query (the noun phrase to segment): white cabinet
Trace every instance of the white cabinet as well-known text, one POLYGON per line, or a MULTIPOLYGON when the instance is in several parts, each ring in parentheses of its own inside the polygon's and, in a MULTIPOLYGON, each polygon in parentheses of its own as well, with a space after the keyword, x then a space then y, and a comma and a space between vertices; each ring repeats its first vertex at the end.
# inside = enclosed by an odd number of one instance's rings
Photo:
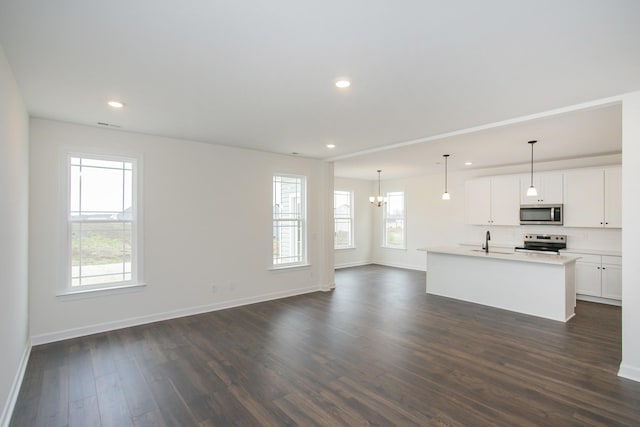
POLYGON ((491 183, 492 194, 491 195, 493 225, 519 225, 519 204, 518 200, 519 196, 518 180, 517 176, 500 176, 492 178, 491 183))
POLYGON ((466 223, 477 225, 519 225, 519 181, 518 176, 512 176, 499 176, 475 179, 466 181, 465 186, 465 209, 466 223))
POLYGON ((588 169, 568 171, 564 175, 564 225, 568 227, 592 227, 621 228, 621 166, 602 169, 588 169))
POLYGON ((466 223, 479 225, 484 224, 491 224, 492 220, 491 209, 491 178, 481 178, 470 180, 465 182, 465 217, 466 223))
POLYGON ((604 210, 603 206, 604 202, 604 175, 602 169, 586 169, 566 172, 564 178, 565 191, 564 222, 564 226, 583 227, 602 227, 604 210))
POLYGON ((621 300, 622 298, 622 274, 621 257, 603 256, 602 263, 602 297, 621 300))
POLYGON ((521 204, 563 204, 563 173, 541 173, 539 174, 534 174, 534 185, 537 191, 537 196, 527 196, 527 191, 530 187, 531 181, 530 175, 523 175, 520 179, 521 184, 520 197, 521 204))
POLYGON ((622 228, 622 172, 621 167, 615 167, 604 169, 604 226, 612 228, 622 228))
POLYGON ((580 256, 581 258, 576 261, 575 274, 576 293, 579 294, 600 297, 602 292, 601 279, 601 255, 591 255, 572 253, 567 253, 566 255, 580 256))
POLYGON ((575 272, 575 276, 576 294, 617 300, 621 300, 622 280, 621 271, 622 273, 621 257, 617 256, 575 253, 566 252, 562 254, 582 257, 576 261, 575 272))

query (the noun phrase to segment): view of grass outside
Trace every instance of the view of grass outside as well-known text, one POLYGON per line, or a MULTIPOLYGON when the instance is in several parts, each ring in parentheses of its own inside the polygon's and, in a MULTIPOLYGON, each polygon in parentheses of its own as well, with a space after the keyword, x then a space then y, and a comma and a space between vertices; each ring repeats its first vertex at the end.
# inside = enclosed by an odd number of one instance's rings
POLYGON ((131 242, 132 236, 130 223, 92 222, 72 223, 71 243, 72 257, 72 285, 84 285, 126 280, 126 274, 130 274, 131 256, 131 242), (82 282, 78 279, 82 275, 82 282))
POLYGON ((387 245, 392 246, 403 247, 404 243, 404 233, 402 225, 397 225, 395 226, 390 226, 387 231, 387 245))
POLYGON ((334 193, 334 246, 336 249, 349 248, 353 247, 353 237, 352 230, 353 212, 352 207, 353 203, 353 193, 349 191, 337 190, 334 193))
POLYGON ((346 248, 351 247, 351 235, 348 229, 344 229, 346 230, 336 230, 335 233, 335 248, 346 248))
POLYGON ((273 175, 273 265, 280 265, 301 263, 305 261, 304 238, 304 230, 305 202, 304 198, 306 182, 304 177, 273 175))
POLYGON ((134 245, 133 232, 135 220, 134 201, 134 159, 125 158, 73 155, 68 156, 69 178, 69 203, 68 208, 70 248, 71 286, 77 286, 103 284, 115 284, 133 280, 132 267, 134 245))
POLYGON ((405 218, 404 192, 387 192, 387 205, 385 206, 384 217, 384 246, 392 248, 405 248, 405 234, 404 230, 405 218))

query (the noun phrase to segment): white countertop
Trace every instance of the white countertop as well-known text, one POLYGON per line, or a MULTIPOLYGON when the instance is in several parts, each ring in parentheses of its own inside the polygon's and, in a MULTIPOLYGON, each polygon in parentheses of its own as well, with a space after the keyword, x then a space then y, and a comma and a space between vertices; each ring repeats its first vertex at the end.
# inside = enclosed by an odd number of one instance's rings
MULTIPOLYGON (((513 251, 515 247, 520 246, 523 244, 518 245, 513 243, 495 242, 490 240, 490 247, 502 249, 509 250, 513 251)), ((482 246, 482 242, 478 241, 474 242, 467 242, 457 243, 461 246, 465 246, 480 247, 482 246)))
POLYGON ((465 247, 445 246, 447 247, 437 247, 427 248, 427 252, 474 257, 480 257, 510 261, 525 262, 559 265, 565 265, 576 261, 579 257, 563 255, 556 255, 546 254, 502 251, 499 249, 491 250, 487 253, 480 249, 476 248, 472 249, 465 247))
POLYGON ((616 256, 622 256, 622 252, 620 251, 604 250, 588 249, 570 248, 560 250, 560 254, 569 253, 588 254, 593 255, 616 256))

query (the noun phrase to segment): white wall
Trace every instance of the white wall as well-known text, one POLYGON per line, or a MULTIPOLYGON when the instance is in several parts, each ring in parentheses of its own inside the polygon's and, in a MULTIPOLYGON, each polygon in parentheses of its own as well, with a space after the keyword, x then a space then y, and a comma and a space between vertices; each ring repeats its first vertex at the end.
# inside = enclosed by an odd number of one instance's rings
POLYGON ((31 120, 31 157, 30 274, 31 332, 34 344, 144 322, 332 287, 333 262, 327 267, 326 233, 328 225, 325 213, 331 192, 330 184, 331 165, 318 161, 288 156, 37 119, 31 120), (147 286, 136 291, 83 298, 60 297, 55 294, 65 286, 60 278, 65 268, 63 243, 66 230, 60 224, 59 212, 63 208, 59 180, 62 165, 60 159, 63 147, 142 155, 143 165, 144 275, 147 286), (271 239, 272 173, 290 173, 308 176, 308 231, 310 267, 271 271, 271 239))
POLYGON ((28 178, 28 116, 12 73, 1 46, 0 47, 0 199, 1 203, 0 236, 0 289, 2 293, 0 300, 0 425, 7 425, 16 398, 29 349, 28 330, 28 178))
POLYGON ((640 92, 626 95, 623 99, 623 223, 622 249, 623 253, 622 290, 622 359, 619 375, 640 381, 640 251, 640 225, 638 212, 640 211, 640 199, 637 192, 640 187, 640 92))
POLYGON ((373 239, 373 261, 378 264, 421 270, 426 270, 426 252, 417 250, 432 246, 457 244, 463 239, 464 205, 464 198, 463 194, 464 184, 461 174, 450 174, 448 178, 448 190, 452 197, 448 202, 441 199, 443 188, 443 177, 440 173, 398 180, 382 181, 382 192, 399 191, 405 191, 406 230, 406 250, 382 248, 382 210, 378 209, 374 214, 373 222, 374 226, 373 239))
POLYGON ((341 249, 335 250, 335 267, 338 268, 353 266, 371 264, 372 229, 372 214, 376 208, 371 206, 368 199, 377 189, 373 189, 373 185, 372 181, 366 180, 361 180, 336 177, 334 185, 335 190, 352 191, 354 199, 354 238, 355 248, 349 249, 341 249))

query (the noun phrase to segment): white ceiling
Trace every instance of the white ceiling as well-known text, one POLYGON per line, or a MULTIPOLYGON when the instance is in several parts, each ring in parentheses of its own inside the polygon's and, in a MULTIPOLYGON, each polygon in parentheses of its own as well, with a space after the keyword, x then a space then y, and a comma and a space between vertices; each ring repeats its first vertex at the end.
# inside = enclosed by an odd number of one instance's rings
MULTIPOLYGON (((461 0, 443 1, 337 0, 309 1, 113 0, 107 2, 66 0, 1 0, 0 5, 0 42, 15 74, 32 116, 93 125, 105 121, 126 130, 281 153, 294 153, 324 160, 613 96, 640 89, 640 0, 461 0), (340 91, 332 83, 342 76, 352 79, 352 88, 340 91), (122 111, 112 111, 105 102, 114 97, 128 104, 122 111), (331 151, 324 146, 330 141, 338 146, 331 151)), ((543 129, 516 132, 507 140, 526 155, 526 139, 540 139, 536 149, 543 156, 559 158, 619 150, 608 139, 564 146, 569 137, 560 129, 577 125, 556 125, 560 132, 547 137, 543 129)), ((433 164, 432 154, 448 151, 458 159, 478 156, 488 148, 481 142, 459 142, 457 150, 440 147, 424 159, 433 164)), ((512 152, 492 145, 495 158, 507 163, 522 161, 512 152)))
POLYGON ((449 154, 448 167, 449 172, 527 164, 527 169, 531 158, 531 147, 527 141, 536 140, 534 155, 535 163, 620 154, 622 150, 622 111, 620 103, 610 104, 547 116, 470 132, 462 132, 453 136, 432 139, 426 142, 408 143, 386 149, 380 149, 335 161, 334 171, 336 176, 361 179, 377 179, 376 169, 382 169, 382 179, 391 179, 409 176, 444 172, 443 154, 449 154), (464 162, 473 162, 468 167, 464 162))

